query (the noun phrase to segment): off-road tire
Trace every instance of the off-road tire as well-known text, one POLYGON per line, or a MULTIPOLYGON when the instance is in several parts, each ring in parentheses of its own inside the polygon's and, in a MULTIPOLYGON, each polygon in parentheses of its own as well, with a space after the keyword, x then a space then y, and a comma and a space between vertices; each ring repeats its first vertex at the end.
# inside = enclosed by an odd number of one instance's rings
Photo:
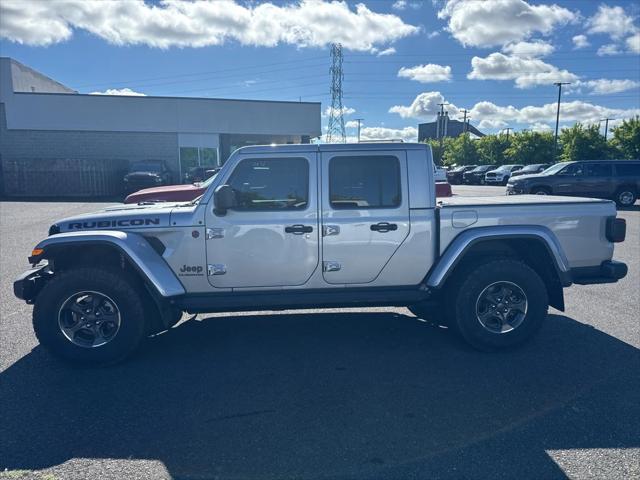
POLYGON ((548 293, 543 281, 535 271, 523 262, 513 259, 487 259, 462 270, 452 280, 447 297, 447 304, 449 311, 450 326, 469 344, 475 348, 484 351, 492 351, 520 345, 531 338, 541 327, 547 315, 548 307, 548 293), (477 303, 481 293, 489 286, 497 282, 509 282, 518 286, 526 294, 527 304, 526 314, 518 327, 506 333, 494 333, 487 330, 480 321, 476 313, 477 303))
POLYGON ((620 187, 616 192, 614 196, 614 200, 619 207, 629 207, 633 206, 637 199, 637 192, 631 187, 620 187))
POLYGON ((103 268, 80 267, 58 273, 45 285, 36 299, 33 311, 33 325, 36 336, 43 347, 54 355, 78 365, 109 365, 121 361, 134 352, 145 336, 145 324, 143 293, 137 283, 120 271, 103 268), (94 291, 107 296, 114 301, 120 313, 120 327, 114 337, 106 344, 90 348, 78 346, 66 338, 59 326, 58 314, 64 302, 73 295, 84 291, 94 291))

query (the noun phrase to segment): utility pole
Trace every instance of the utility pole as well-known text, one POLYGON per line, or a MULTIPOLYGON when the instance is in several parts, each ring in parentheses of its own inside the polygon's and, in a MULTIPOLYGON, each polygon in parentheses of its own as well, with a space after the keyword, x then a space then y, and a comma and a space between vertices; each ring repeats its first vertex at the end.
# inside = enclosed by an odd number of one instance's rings
POLYGON ((604 137, 605 141, 607 140, 608 130, 608 126, 609 120, 615 120, 612 118, 604 118, 606 119, 602 119, 598 122, 600 123, 603 121, 605 121, 605 130, 604 137))
POLYGON ((561 102, 561 97, 562 85, 567 85, 571 82, 555 82, 554 85, 558 86, 558 98, 557 107, 556 124, 555 128, 554 147, 554 161, 557 156, 558 130, 559 128, 560 104, 561 102))
POLYGON ((509 138, 509 134, 511 130, 512 132, 513 128, 509 127, 508 127, 503 130, 506 130, 506 137, 508 141, 509 138))
POLYGON ((466 133, 467 129, 467 116, 468 110, 464 109, 462 110, 463 116, 463 133, 466 133))
POLYGON ((361 118, 356 118, 355 121, 357 121, 357 139, 358 143, 360 143, 361 129, 361 122, 365 119, 361 118))
POLYGON ((331 57, 332 63, 330 71, 332 77, 330 91, 332 99, 327 134, 326 139, 327 143, 339 142, 346 143, 346 138, 344 122, 344 111, 342 101, 343 92, 342 89, 342 81, 344 77, 342 67, 343 62, 342 45, 338 43, 331 44, 331 57))

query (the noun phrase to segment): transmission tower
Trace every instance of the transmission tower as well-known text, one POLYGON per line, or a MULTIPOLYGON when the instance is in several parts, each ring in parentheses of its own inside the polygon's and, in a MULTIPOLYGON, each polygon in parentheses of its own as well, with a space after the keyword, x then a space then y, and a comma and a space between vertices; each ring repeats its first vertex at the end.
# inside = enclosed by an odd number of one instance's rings
POLYGON ((330 92, 332 97, 329 121, 326 139, 327 143, 346 143, 345 127, 344 123, 342 97, 343 94, 342 89, 343 72, 342 67, 343 61, 342 44, 331 44, 331 56, 332 64, 330 69, 331 77, 331 83, 330 92))

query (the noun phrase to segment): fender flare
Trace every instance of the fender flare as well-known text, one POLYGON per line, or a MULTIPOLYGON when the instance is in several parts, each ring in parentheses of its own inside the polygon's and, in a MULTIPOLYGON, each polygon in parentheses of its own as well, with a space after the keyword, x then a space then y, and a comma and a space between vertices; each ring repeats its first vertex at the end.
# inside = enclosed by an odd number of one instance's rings
POLYGON ((120 231, 102 230, 98 231, 81 231, 64 233, 53 235, 40 242, 35 248, 44 250, 43 258, 48 258, 47 253, 55 249, 73 246, 106 245, 114 248, 126 257, 138 272, 159 295, 165 298, 185 294, 186 292, 182 284, 166 262, 140 234, 120 231))
POLYGON ((424 282, 428 287, 437 289, 442 286, 469 249, 480 242, 492 240, 527 239, 532 239, 542 242, 550 255, 562 287, 570 286, 572 282, 569 263, 561 245, 556 236, 548 227, 536 225, 502 225, 498 226, 479 227, 468 229, 462 232, 449 244, 444 252, 427 276, 424 282))

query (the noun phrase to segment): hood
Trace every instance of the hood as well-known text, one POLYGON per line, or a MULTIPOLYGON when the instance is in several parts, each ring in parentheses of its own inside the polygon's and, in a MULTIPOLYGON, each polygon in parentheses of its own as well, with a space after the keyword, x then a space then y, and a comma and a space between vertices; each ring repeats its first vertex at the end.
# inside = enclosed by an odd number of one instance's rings
POLYGON ((146 195, 150 194, 152 195, 158 193, 177 192, 197 190, 201 188, 197 185, 191 184, 183 184, 179 185, 175 185, 155 187, 148 188, 140 190, 135 194, 139 194, 146 195))
POLYGON ((170 227, 171 211, 177 207, 184 207, 185 203, 163 203, 150 205, 120 205, 106 208, 97 212, 64 218, 56 222, 50 229, 50 234, 84 230, 120 230, 170 227))
POLYGON ((547 178, 548 176, 549 175, 544 175, 541 173, 537 173, 533 174, 521 174, 516 176, 515 178, 511 177, 510 181, 518 181, 531 179, 542 178, 547 178))
POLYGON ((166 201, 181 202, 190 201, 201 195, 206 189, 200 185, 188 184, 186 185, 176 185, 155 187, 143 189, 133 193, 126 197, 124 203, 127 204, 149 201, 166 201))
POLYGON ((161 176, 161 173, 157 172, 141 171, 133 171, 126 174, 124 178, 144 177, 157 177, 161 176))

